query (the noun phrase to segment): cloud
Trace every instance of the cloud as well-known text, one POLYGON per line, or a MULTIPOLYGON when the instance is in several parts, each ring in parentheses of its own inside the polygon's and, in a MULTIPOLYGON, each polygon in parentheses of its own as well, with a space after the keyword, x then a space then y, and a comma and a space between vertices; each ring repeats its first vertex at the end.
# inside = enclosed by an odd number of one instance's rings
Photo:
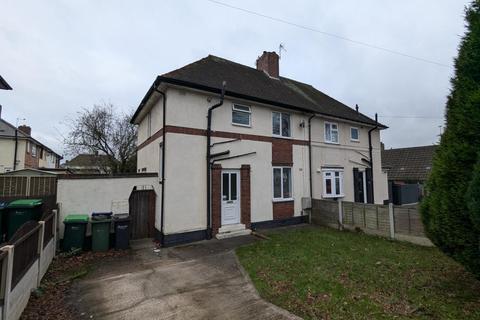
MULTIPOLYGON (((104 101, 111 102, 123 111, 136 107, 157 75, 182 66, 212 53, 253 67, 256 57, 264 50, 277 50, 279 43, 284 43, 286 48, 281 61, 281 74, 312 85, 352 107, 358 103, 362 112, 372 116, 377 112, 381 121, 390 127, 381 134, 387 147, 394 147, 430 144, 436 141, 453 70, 386 53, 213 4, 207 1, 182 0, 148 1, 64 1, 48 2, 7 0, 2 2, 0 17, 0 49, 2 60, 1 73, 14 88, 12 92, 0 92, 0 102, 4 107, 3 116, 14 123, 17 117, 26 118, 38 138, 62 153, 63 149, 58 131, 66 134, 63 121, 80 109, 104 101), (431 116, 439 119, 398 118, 394 116, 431 116)), ((467 1, 341 1, 243 1, 223 0, 233 5, 409 54, 451 65, 464 30, 463 9, 467 1)))

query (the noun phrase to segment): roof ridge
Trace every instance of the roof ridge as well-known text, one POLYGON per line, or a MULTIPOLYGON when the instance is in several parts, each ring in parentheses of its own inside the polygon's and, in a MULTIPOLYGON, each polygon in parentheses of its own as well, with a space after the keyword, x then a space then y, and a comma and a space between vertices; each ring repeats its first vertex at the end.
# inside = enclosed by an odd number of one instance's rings
POLYGON ((437 147, 440 145, 436 144, 431 144, 433 145, 416 146, 408 147, 392 148, 388 149, 383 149, 386 151, 398 150, 413 149, 426 148, 433 147, 437 147))

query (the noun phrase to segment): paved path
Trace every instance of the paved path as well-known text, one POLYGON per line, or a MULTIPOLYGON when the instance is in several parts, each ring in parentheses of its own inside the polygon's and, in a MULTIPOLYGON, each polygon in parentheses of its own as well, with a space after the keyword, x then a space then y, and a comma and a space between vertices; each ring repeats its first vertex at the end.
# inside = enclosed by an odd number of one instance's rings
POLYGON ((140 248, 134 249, 132 255, 120 259, 108 265, 103 265, 85 279, 78 282, 74 288, 71 299, 81 311, 80 319, 207 319, 300 319, 286 311, 262 300, 239 266, 233 249, 240 245, 257 241, 253 236, 246 236, 230 239, 205 241, 192 245, 174 248, 162 249, 160 253, 154 253, 150 242, 140 248))

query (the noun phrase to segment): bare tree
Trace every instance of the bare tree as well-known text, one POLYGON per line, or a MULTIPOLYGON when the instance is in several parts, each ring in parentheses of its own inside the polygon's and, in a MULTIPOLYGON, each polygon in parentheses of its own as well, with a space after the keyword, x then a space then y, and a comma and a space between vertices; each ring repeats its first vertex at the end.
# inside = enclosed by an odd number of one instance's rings
MULTIPOLYGON (((104 103, 99 105, 94 105, 92 109, 83 108, 80 112, 77 113, 77 117, 68 121, 70 130, 64 142, 68 153, 72 155, 76 155, 81 153, 100 154, 106 155, 108 160, 108 166, 112 173, 136 172, 136 145, 137 131, 135 125, 130 123, 131 115, 120 113, 116 113, 113 105, 109 103, 104 103)), ((98 165, 103 167, 106 163, 100 163, 98 165)))

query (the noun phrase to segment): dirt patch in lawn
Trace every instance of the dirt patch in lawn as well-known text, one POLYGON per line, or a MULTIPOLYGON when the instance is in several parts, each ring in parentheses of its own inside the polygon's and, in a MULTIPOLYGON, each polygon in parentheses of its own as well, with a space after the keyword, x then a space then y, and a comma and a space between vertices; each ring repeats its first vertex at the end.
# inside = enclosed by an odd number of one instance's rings
POLYGON ((130 254, 130 251, 111 251, 105 252, 86 252, 73 255, 59 255, 55 257, 46 274, 42 280, 41 286, 32 293, 28 304, 21 317, 22 320, 40 320, 38 319, 61 320, 78 319, 78 313, 75 306, 68 302, 68 298, 73 282, 91 272, 98 264, 112 261, 120 257, 130 254))

